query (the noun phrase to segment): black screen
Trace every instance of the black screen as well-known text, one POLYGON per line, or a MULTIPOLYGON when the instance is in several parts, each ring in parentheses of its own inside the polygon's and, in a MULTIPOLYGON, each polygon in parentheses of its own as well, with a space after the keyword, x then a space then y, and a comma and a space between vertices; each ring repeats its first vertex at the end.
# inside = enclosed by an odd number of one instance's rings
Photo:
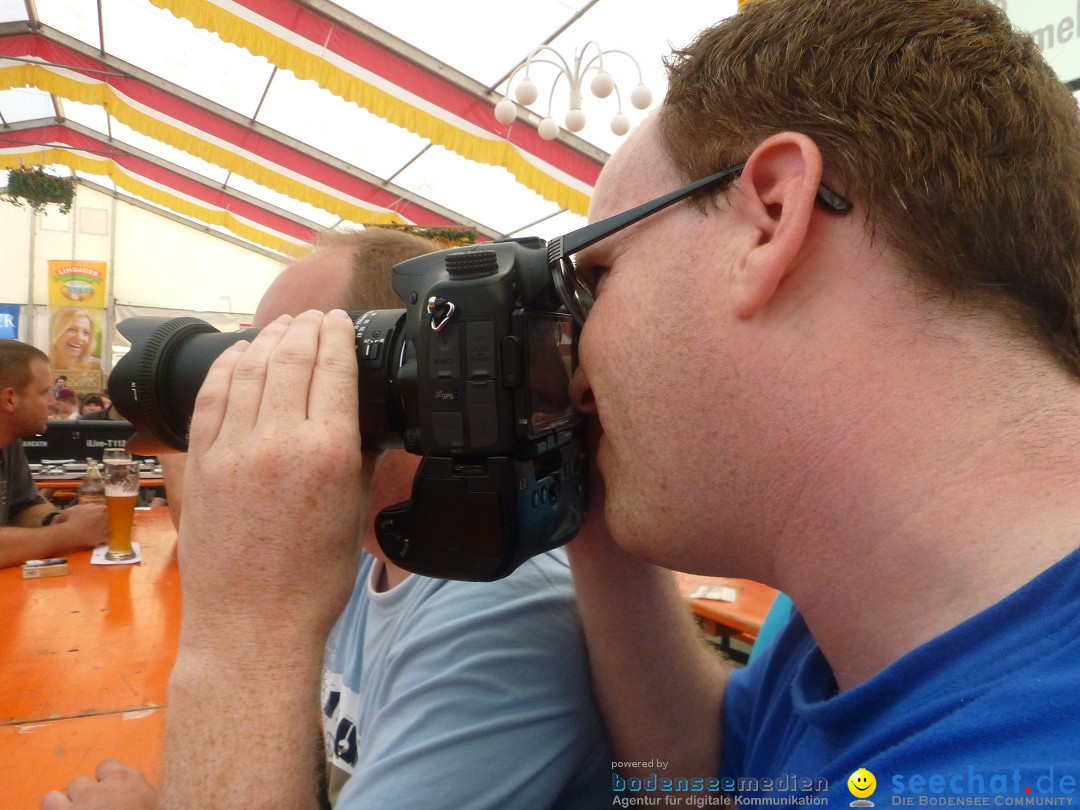
POLYGON ((126 421, 80 420, 57 420, 48 422, 45 434, 22 440, 24 451, 29 462, 39 462, 44 459, 82 462, 89 457, 101 461, 103 450, 107 447, 123 448, 127 440, 134 432, 133 426, 126 421))

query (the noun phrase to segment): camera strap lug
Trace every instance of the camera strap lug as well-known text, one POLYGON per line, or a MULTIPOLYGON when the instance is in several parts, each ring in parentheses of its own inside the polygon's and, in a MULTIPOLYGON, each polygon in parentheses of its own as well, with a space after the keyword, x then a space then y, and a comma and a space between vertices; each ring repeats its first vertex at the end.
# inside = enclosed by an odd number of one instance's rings
POLYGON ((427 302, 427 311, 431 317, 430 324, 433 331, 439 332, 445 327, 452 317, 455 311, 455 306, 451 301, 441 298, 432 295, 427 302))

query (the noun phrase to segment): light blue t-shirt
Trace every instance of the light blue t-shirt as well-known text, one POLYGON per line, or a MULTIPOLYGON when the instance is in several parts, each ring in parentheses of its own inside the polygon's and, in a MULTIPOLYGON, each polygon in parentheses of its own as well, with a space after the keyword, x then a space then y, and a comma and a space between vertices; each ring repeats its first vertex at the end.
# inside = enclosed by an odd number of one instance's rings
POLYGON ((759 784, 743 782, 745 796, 774 797, 782 795, 816 796, 846 807, 858 799, 848 790, 847 779, 861 767, 875 776, 877 790, 864 800, 878 806, 1028 806, 1053 798, 1080 806, 1080 551, 1076 551, 995 605, 915 649, 861 685, 838 694, 832 671, 798 612, 768 649, 746 669, 733 673, 724 699, 722 780, 757 779, 759 784), (779 790, 783 776, 797 776, 796 789, 779 790), (774 780, 769 791, 761 788, 764 779, 774 780), (804 778, 814 782, 806 792, 804 778))
POLYGON ((370 585, 381 564, 365 553, 351 600, 328 639, 323 684, 324 737, 331 768, 331 794, 348 778, 336 801, 336 808, 483 808, 492 810, 607 807, 611 802, 611 755, 591 693, 585 648, 565 554, 561 549, 534 557, 505 579, 487 583, 438 580, 414 575, 386 593, 376 593, 370 585))

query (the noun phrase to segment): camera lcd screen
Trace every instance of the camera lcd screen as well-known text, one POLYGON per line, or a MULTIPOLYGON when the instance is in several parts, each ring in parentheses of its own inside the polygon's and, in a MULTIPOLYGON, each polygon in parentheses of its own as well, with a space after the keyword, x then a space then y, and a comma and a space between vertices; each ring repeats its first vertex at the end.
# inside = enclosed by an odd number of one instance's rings
POLYGON ((569 316, 528 313, 526 317, 527 333, 530 434, 534 435, 560 426, 573 419, 574 411, 570 400, 568 388, 572 371, 573 323, 569 316))

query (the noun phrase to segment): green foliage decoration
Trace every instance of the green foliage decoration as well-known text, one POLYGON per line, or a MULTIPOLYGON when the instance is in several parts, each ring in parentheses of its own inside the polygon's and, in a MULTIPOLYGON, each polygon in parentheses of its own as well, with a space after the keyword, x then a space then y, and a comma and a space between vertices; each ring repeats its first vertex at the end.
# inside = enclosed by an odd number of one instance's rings
POLYGON ((4 196, 6 201, 20 207, 29 206, 34 212, 41 213, 48 204, 58 204, 61 213, 67 214, 72 207, 76 184, 74 178, 64 178, 49 174, 41 166, 28 167, 21 164, 9 170, 8 184, 4 196))
POLYGON ((478 240, 478 233, 474 230, 466 228, 436 227, 429 227, 413 225, 404 225, 389 224, 376 226, 405 232, 420 237, 435 241, 445 248, 475 244, 478 240))

